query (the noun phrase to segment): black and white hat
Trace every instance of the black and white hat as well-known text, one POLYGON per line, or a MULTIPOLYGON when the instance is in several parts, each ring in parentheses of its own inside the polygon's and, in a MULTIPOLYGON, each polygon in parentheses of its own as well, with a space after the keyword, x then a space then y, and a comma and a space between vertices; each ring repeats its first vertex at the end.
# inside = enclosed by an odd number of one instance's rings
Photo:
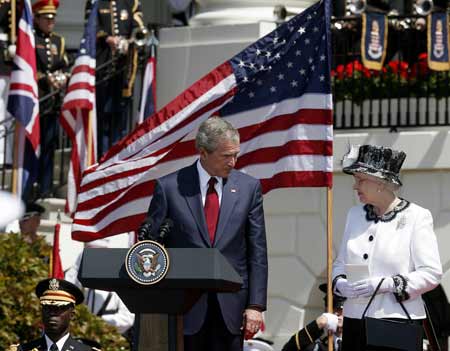
POLYGON ((359 146, 351 146, 350 151, 343 157, 343 172, 352 175, 355 173, 364 173, 387 181, 401 186, 402 184, 399 177, 399 173, 406 156, 405 152, 391 149, 387 147, 372 145, 363 145, 359 146))

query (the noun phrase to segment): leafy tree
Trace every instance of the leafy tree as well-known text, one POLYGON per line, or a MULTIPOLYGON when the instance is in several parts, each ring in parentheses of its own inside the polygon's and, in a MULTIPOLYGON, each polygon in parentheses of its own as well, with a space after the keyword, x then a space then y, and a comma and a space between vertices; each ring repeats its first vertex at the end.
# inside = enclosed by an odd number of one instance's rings
MULTIPOLYGON (((41 323, 41 310, 39 302, 34 292, 35 287, 39 281, 48 277, 48 258, 51 252, 51 248, 42 237, 32 243, 27 243, 17 234, 0 234, 0 294, 1 298, 0 309, 0 349, 5 349, 8 345, 26 342, 38 338, 42 334, 41 323)), ((100 318, 90 313, 85 305, 78 305, 76 309, 76 318, 71 324, 71 334, 76 337, 80 337, 97 341, 101 344, 103 350, 130 350, 128 342, 114 327, 109 325, 100 318)))

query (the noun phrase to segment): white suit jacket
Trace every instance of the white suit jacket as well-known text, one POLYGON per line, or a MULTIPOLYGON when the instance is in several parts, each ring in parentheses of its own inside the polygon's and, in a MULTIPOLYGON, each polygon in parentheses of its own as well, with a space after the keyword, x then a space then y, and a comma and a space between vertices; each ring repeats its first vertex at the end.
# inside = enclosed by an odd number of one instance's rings
MULTIPOLYGON (((407 279, 407 286, 406 291, 409 295, 409 299, 402 302, 412 318, 417 319, 425 318, 425 312, 421 295, 437 286, 442 276, 442 270, 437 243, 433 228, 433 221, 430 211, 415 204, 411 203, 402 210, 390 221, 370 221, 366 219, 366 212, 362 204, 351 208, 348 214, 344 234, 337 257, 333 265, 333 279, 339 275, 346 275, 345 264, 367 264, 370 277, 385 277, 400 274, 407 279)), ((393 293, 379 293, 374 299, 367 312, 366 316, 378 318, 407 318, 396 299, 393 293)), ((360 318, 369 299, 347 299, 344 305, 344 316, 351 318, 360 318)))

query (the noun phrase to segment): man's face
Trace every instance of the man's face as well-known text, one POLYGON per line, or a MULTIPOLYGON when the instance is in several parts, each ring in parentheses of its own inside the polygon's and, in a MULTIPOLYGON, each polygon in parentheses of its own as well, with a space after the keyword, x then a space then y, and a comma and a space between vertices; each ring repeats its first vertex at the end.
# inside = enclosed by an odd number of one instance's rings
POLYGON ((38 229, 40 224, 41 218, 39 214, 36 214, 20 221, 19 222, 21 233, 26 234, 36 235, 38 229))
POLYGON ((203 167, 211 176, 216 176, 224 178, 228 177, 231 171, 235 166, 240 149, 239 144, 227 139, 221 139, 218 144, 216 150, 212 152, 208 152, 204 149, 200 149, 200 160, 203 167))
POLYGON ((55 23, 55 19, 54 15, 53 18, 49 18, 45 15, 37 15, 35 18, 35 22, 38 28, 45 34, 49 34, 54 31, 55 23))
POLYGON ((46 305, 42 305, 42 319, 44 326, 44 330, 47 335, 54 341, 65 335, 69 330, 70 322, 75 315, 73 305, 68 304, 64 306, 46 305))

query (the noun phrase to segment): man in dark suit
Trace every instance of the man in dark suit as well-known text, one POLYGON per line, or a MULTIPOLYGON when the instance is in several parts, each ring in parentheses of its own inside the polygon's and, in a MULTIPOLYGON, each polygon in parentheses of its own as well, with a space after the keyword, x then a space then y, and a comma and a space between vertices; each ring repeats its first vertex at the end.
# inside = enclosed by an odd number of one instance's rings
POLYGON ((72 283, 59 279, 51 278, 40 281, 36 287, 36 294, 40 300, 42 311, 42 320, 44 328, 44 334, 40 338, 27 343, 9 346, 8 351, 16 350, 21 351, 36 350, 49 351, 90 351, 94 349, 72 338, 69 332, 70 322, 75 317, 75 306, 81 303, 84 298, 82 291, 72 283))
POLYGON ((266 310, 267 286, 267 254, 262 194, 260 182, 256 179, 233 169, 240 149, 238 131, 230 124, 221 118, 213 117, 202 123, 196 137, 196 146, 200 155, 199 160, 190 166, 157 180, 148 214, 157 229, 165 218, 170 218, 174 223, 174 228, 166 241, 166 247, 216 248, 225 256, 233 267, 241 276, 244 282, 241 290, 235 293, 205 293, 184 317, 185 351, 196 350, 229 351, 242 350, 242 334, 249 338, 258 331, 262 322, 262 311, 266 310))

